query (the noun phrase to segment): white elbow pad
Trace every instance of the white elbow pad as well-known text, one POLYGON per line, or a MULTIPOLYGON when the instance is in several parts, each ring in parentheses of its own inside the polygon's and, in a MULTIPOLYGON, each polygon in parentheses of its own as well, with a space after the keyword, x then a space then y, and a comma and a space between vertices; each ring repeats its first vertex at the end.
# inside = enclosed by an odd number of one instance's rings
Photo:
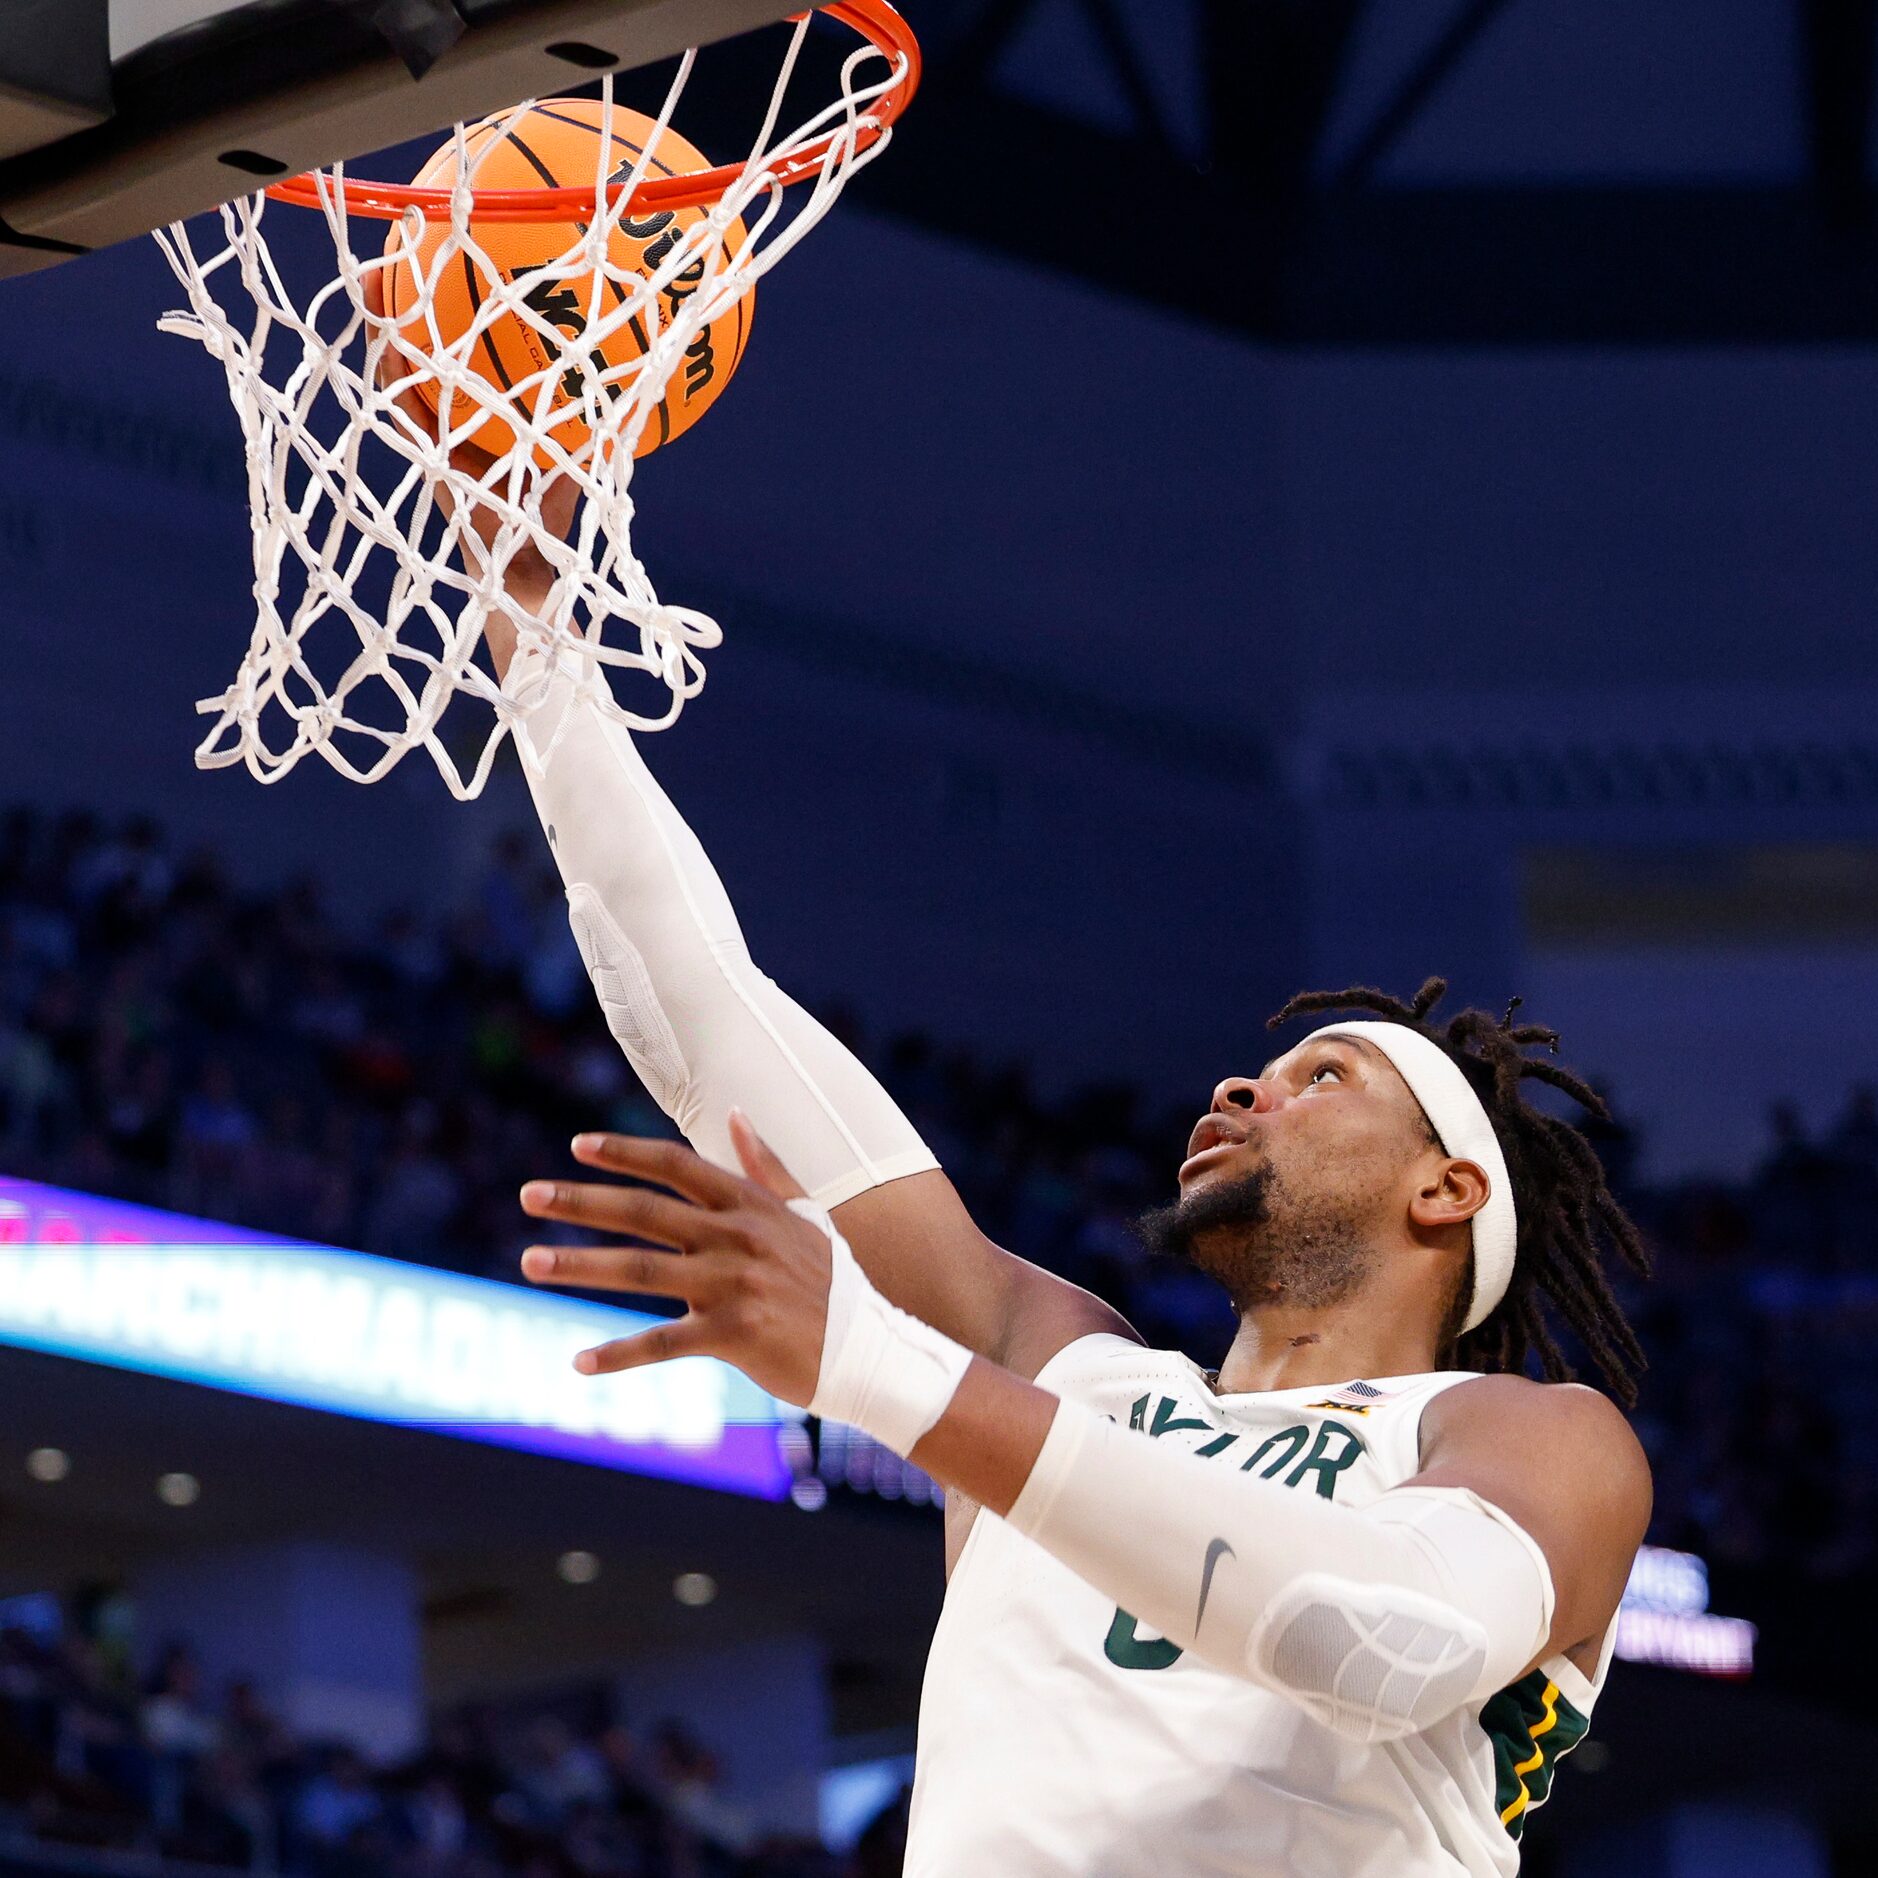
POLYGON ((1208 1464, 1068 1402, 1062 1403, 1008 1521, 1137 1618, 1216 1667, 1279 1693, 1343 1737, 1369 1743, 1413 1734, 1508 1685, 1543 1652, 1553 1615, 1553 1586, 1542 1550, 1508 1515, 1464 1488, 1401 1487, 1358 1509, 1240 1473, 1221 1476, 1208 1464))
POLYGON ((1273 1596, 1248 1639, 1248 1669, 1343 1736, 1367 1742, 1395 1739, 1420 1731, 1471 1700, 1482 1700, 1516 1678, 1543 1646, 1551 1624, 1553 1597, 1549 1571, 1535 1543, 1498 1509, 1463 1489, 1412 1488, 1385 1494, 1363 1517, 1400 1533, 1426 1565, 1422 1589, 1314 1570, 1292 1578, 1273 1596))
POLYGON ((1387 1740, 1414 1733, 1458 1707, 1478 1684, 1488 1651, 1485 1628, 1447 1601, 1398 1588, 1359 1583, 1319 1572, 1294 1579, 1273 1603, 1250 1639, 1249 1665, 1258 1679, 1278 1689, 1339 1734, 1365 1741, 1387 1740))
POLYGON ((681 1111, 688 1071, 682 1048, 660 1003, 646 962, 591 887, 579 882, 568 888, 569 922, 609 1031, 652 1096, 668 1114, 681 1111))

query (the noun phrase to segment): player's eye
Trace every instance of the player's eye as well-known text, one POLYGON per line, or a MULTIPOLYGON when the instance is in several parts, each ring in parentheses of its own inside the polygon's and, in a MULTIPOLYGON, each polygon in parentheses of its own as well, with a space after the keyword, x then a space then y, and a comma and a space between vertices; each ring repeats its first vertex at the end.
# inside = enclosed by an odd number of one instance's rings
POLYGON ((1311 1073, 1308 1079, 1310 1085, 1317 1085, 1324 1077, 1329 1076, 1340 1084, 1344 1079, 1343 1072, 1340 1066, 1334 1062, 1326 1061, 1318 1065, 1311 1073))

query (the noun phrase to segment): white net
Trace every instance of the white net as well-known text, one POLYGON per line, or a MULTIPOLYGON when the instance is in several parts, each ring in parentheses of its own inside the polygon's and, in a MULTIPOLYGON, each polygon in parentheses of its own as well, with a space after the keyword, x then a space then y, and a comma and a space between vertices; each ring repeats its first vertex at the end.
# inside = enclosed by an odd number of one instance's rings
MULTIPOLYGON (((220 211, 220 246, 199 248, 182 223, 156 236, 190 299, 162 328, 197 339, 221 362, 246 441, 257 616, 248 650, 229 689, 197 705, 214 723, 195 754, 204 769, 242 764, 263 783, 277 780, 312 752, 355 781, 376 782, 421 744, 459 799, 478 795, 510 730, 534 701, 523 687, 506 694, 479 648, 513 632, 535 673, 578 667, 578 693, 637 730, 665 728, 704 681, 699 653, 720 643, 720 627, 702 612, 662 602, 632 545, 634 453, 694 342, 827 212, 850 176, 886 146, 881 102, 907 79, 907 61, 862 45, 843 63, 838 98, 792 131, 777 128, 811 17, 797 21, 762 126, 741 175, 709 211, 667 217, 668 237, 650 246, 616 239, 694 69, 695 53, 681 60, 652 132, 617 190, 611 82, 602 89, 592 216, 564 251, 520 270, 491 256, 493 226, 473 216, 478 170, 502 138, 458 127, 447 229, 409 208, 392 229, 349 212, 343 167, 318 176, 319 199, 339 264, 297 295, 270 246, 266 197, 237 200, 220 211), (546 363, 504 385, 486 373, 491 330, 518 319, 537 335, 546 363), (438 317, 442 283, 469 280, 468 323, 438 317)), ((554 742, 520 738, 524 758, 545 761, 554 742)))

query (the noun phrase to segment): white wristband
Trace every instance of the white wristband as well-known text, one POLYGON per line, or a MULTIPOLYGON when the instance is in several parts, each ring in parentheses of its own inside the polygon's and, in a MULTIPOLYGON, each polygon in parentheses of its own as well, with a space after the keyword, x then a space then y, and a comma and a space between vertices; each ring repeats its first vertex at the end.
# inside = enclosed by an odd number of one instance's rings
POLYGON ((826 1209, 807 1199, 789 1200, 789 1209, 822 1229, 830 1240, 833 1258, 826 1328, 816 1391, 807 1408, 816 1416, 854 1426, 904 1457, 943 1416, 971 1360, 970 1351, 887 1301, 870 1283, 826 1209))

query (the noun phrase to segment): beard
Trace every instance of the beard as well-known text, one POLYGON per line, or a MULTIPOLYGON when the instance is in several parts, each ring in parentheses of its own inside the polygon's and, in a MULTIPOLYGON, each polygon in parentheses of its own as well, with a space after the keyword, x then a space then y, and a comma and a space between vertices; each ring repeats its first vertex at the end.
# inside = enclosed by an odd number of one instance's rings
POLYGON ((1134 1228, 1151 1253, 1184 1263, 1224 1285, 1237 1311, 1278 1304, 1301 1309, 1323 1309, 1341 1303, 1363 1288, 1375 1256, 1346 1212, 1330 1201, 1297 1195, 1267 1163, 1236 1179, 1215 1181, 1165 1207, 1143 1214, 1134 1228))

